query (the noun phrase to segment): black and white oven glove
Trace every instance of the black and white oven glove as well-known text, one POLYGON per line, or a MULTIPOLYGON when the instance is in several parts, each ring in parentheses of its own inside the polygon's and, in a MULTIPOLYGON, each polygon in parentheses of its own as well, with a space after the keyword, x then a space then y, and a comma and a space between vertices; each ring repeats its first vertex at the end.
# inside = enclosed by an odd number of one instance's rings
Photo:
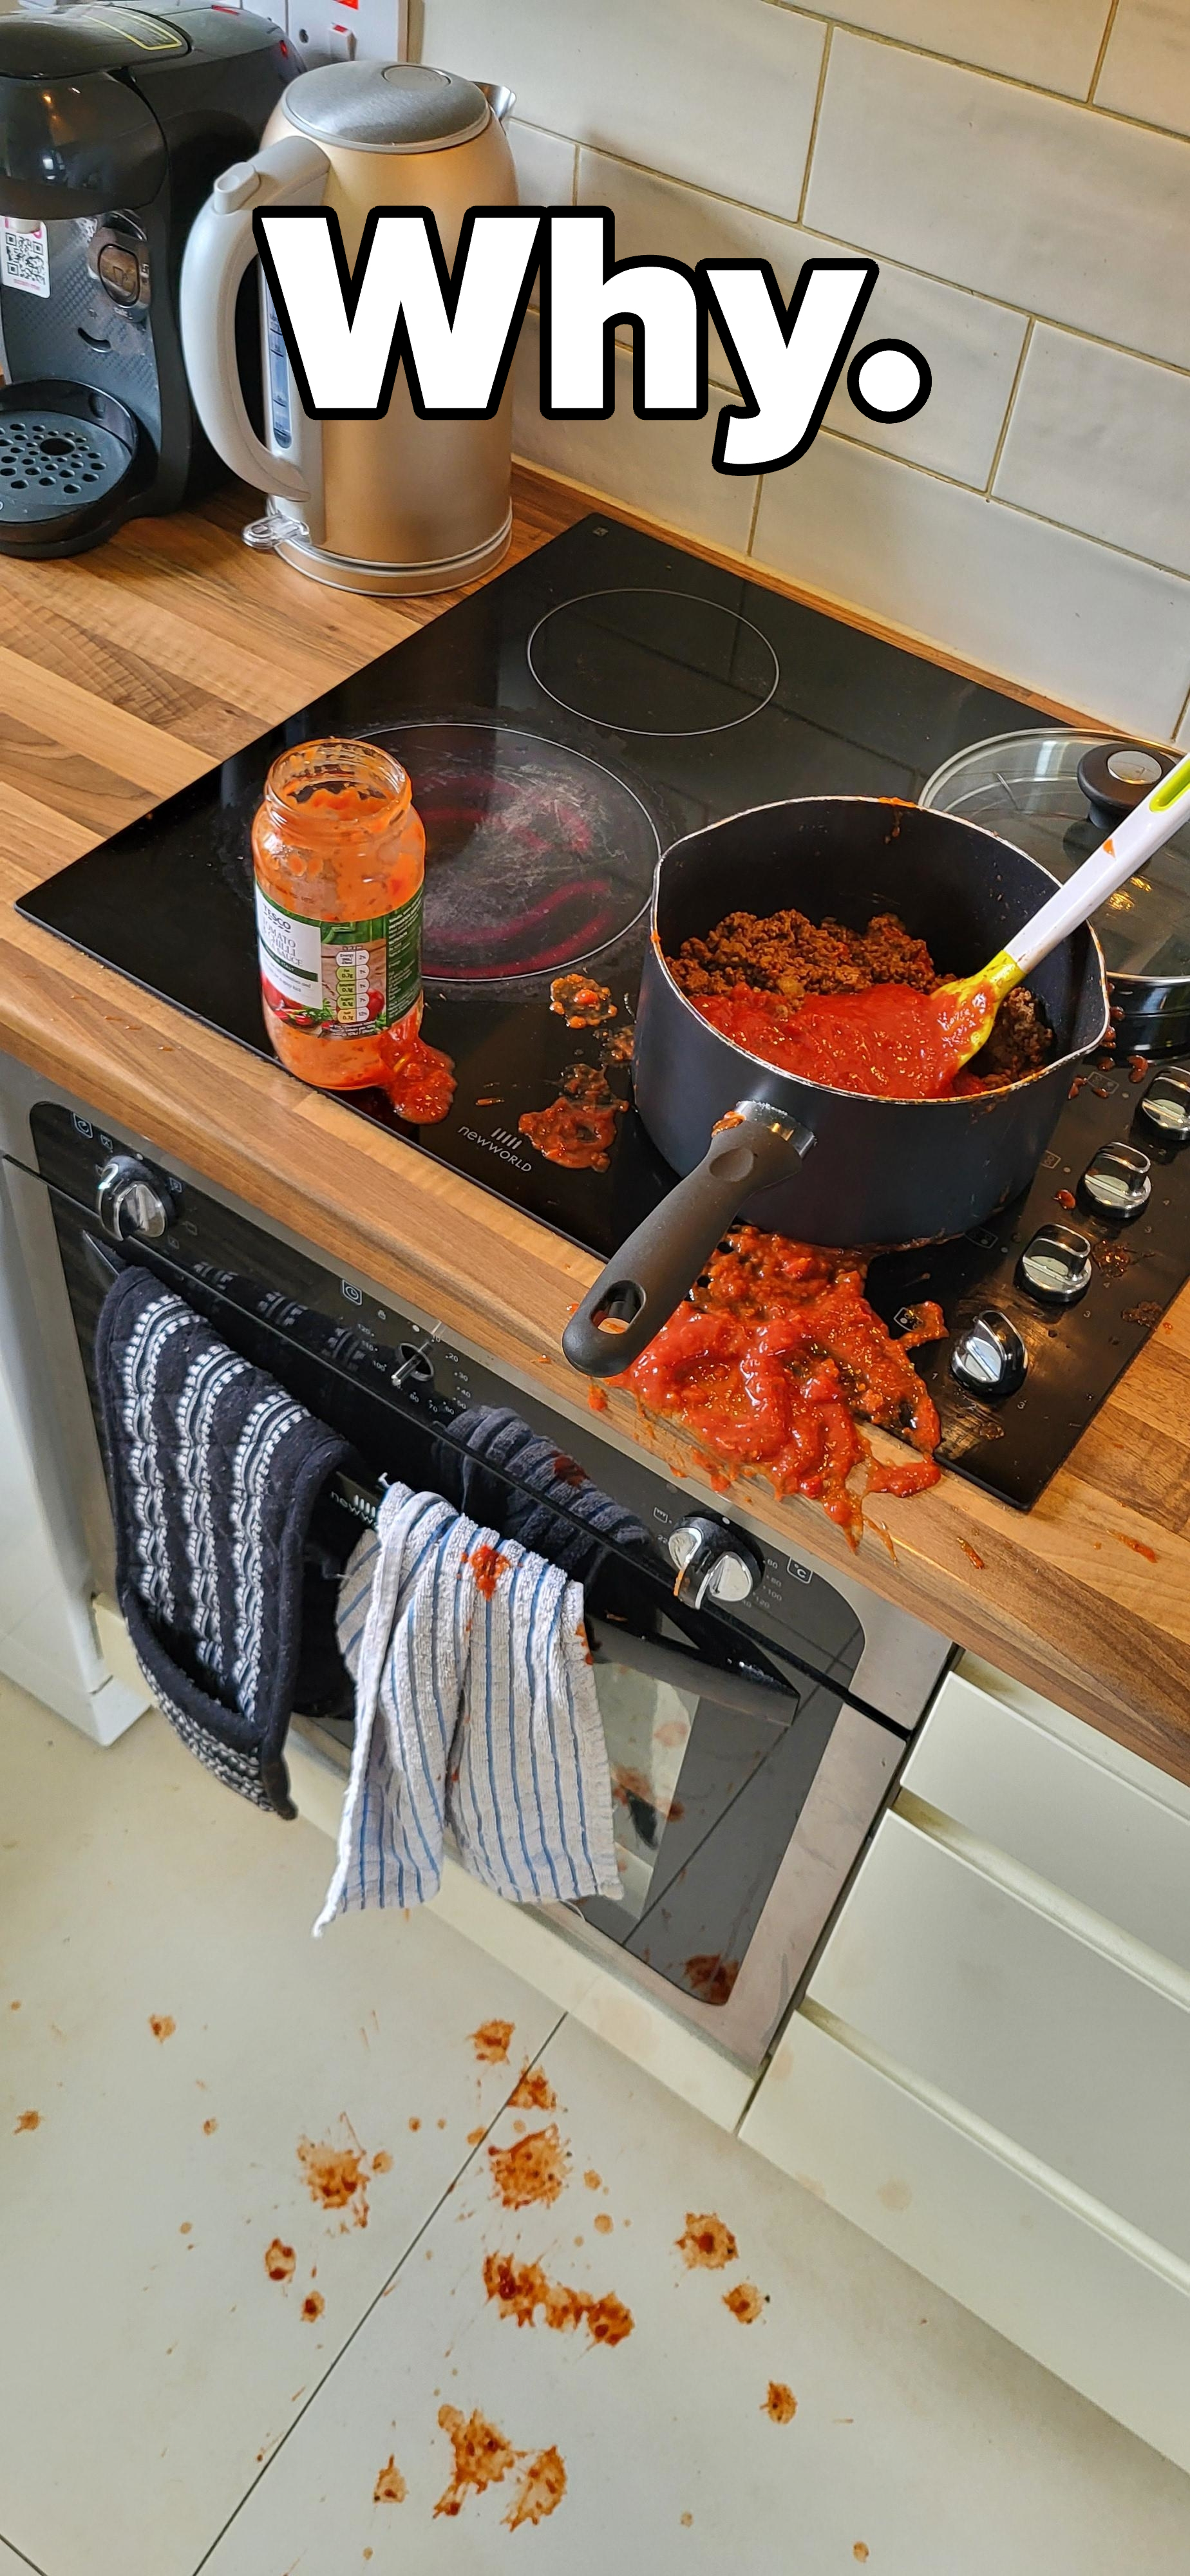
POLYGON ((283 1750, 292 1710, 302 1705, 304 1549, 312 1513, 327 1479, 352 1456, 347 1444, 266 1374, 230 1350, 189 1306, 145 1268, 129 1265, 111 1285, 98 1320, 95 1351, 116 1536, 118 1598, 146 1684, 184 1743, 220 1780, 263 1809, 294 1817, 283 1750))

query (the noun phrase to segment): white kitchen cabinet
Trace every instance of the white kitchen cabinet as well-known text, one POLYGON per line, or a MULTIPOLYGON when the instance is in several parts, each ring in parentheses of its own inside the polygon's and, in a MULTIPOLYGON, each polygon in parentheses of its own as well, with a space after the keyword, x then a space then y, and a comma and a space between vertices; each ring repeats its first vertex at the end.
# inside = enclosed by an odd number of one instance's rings
POLYGON ((945 1683, 886 1816, 743 2123, 743 2137, 1184 2467, 1190 2468, 1190 1795, 1065 1714, 968 1661, 945 1683))

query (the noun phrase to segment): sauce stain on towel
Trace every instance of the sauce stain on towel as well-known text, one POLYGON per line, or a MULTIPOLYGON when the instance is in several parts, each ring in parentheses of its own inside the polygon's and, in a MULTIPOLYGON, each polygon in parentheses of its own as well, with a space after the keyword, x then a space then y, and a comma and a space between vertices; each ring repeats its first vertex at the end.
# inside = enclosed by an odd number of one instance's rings
POLYGON ((510 1560, 490 1544, 481 1544, 462 1560, 472 1568, 476 1589, 482 1598, 489 1601, 493 1598, 501 1574, 508 1569, 510 1560))

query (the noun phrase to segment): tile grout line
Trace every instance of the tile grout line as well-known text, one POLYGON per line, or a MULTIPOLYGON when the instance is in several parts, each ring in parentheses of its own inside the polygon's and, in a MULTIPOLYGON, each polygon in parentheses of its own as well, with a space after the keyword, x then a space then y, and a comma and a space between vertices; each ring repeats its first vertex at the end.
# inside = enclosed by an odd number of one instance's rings
POLYGON ((809 188, 820 119, 826 86, 834 29, 832 22, 827 24, 802 181, 796 221, 802 224, 809 188))
POLYGON ((1026 328, 1003 419, 998 435, 987 479, 983 488, 985 496, 991 500, 996 476, 999 468, 1035 327, 1034 319, 1030 318, 1026 328))
POLYGON ((45 2571, 4 2534, 0 2533, 0 2544, 25 2566, 32 2571, 32 2576, 45 2576, 45 2571))
POLYGON ((764 486, 764 474, 757 476, 756 490, 750 520, 745 550, 746 557, 752 558, 755 537, 764 486))
POLYGON ((926 63, 938 63, 977 79, 985 79, 1059 105, 1090 112, 1115 124, 1129 126, 1144 133, 1177 143, 1190 142, 1185 131, 1157 125, 1146 119, 1094 103, 1078 92, 1048 87, 1024 75, 973 62, 843 18, 825 19, 820 11, 805 8, 796 0, 764 0, 764 4, 810 23, 828 24, 840 33, 926 63))
MULTIPOLYGON (((1002 296, 923 267, 895 253, 885 254, 868 243, 850 242, 800 220, 739 199, 594 144, 578 144, 575 149, 588 152, 663 186, 787 229, 808 232, 815 240, 834 243, 839 249, 876 258, 878 262, 911 277, 917 277, 993 311, 1040 323, 1050 328, 1190 381, 1190 367, 1135 345, 1111 340, 1101 333, 1049 313, 1037 313, 1002 296)), ((784 0, 765 0, 765 5, 784 5, 784 0)), ((552 133, 554 129, 534 128, 537 132, 552 133)))
POLYGON ((1182 727, 1190 716, 1190 690, 1188 690, 1186 699, 1175 724, 1171 738, 1175 742, 1182 727))
POLYGON ((1114 28, 1120 0, 1110 0, 1107 19, 1087 94, 1086 104, 1095 105, 1095 93, 1104 68, 1107 53, 1114 28))
MULTIPOLYGON (((400 2254, 391 2271, 357 2319, 347 2337, 309 2393, 298 2414, 292 2420, 194 2567, 191 2576, 200 2576, 243 2509, 271 2469, 350 2348, 465 2175, 476 2166, 488 2136, 510 2105, 512 2093, 521 2079, 520 2075, 486 2124, 484 2136, 466 2156, 400 2254)), ((537 2066, 569 2017, 562 2012, 526 2065, 537 2066)), ((36 2569, 33 2576, 42 2576, 42 2571, 36 2569)))

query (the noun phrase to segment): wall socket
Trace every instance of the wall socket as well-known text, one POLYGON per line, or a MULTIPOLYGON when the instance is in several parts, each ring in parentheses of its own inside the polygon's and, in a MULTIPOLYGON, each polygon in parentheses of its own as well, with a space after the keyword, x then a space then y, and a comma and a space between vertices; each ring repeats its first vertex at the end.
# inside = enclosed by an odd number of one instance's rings
MULTIPOLYGON (((407 59, 408 29, 408 0, 286 0, 287 34, 309 68, 331 61, 357 59, 400 61, 407 59)), ((278 6, 273 14, 282 15, 278 6)))

